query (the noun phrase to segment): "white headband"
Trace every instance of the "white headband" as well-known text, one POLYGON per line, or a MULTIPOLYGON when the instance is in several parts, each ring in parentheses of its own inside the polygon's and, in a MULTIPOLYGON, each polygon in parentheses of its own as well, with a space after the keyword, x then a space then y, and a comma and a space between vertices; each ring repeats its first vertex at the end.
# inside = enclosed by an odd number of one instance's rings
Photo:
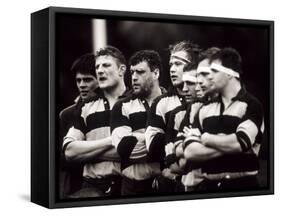
POLYGON ((170 56, 178 59, 186 63, 190 63, 192 62, 188 59, 174 54, 173 54, 170 56))
POLYGON ((183 72, 183 76, 182 79, 184 82, 187 81, 194 83, 197 83, 197 78, 196 77, 189 74, 185 72, 184 74, 183 72))
POLYGON ((213 63, 211 65, 211 69, 217 70, 221 72, 225 73, 234 77, 240 78, 238 77, 240 77, 239 73, 229 68, 223 66, 219 64, 213 63))
POLYGON ((211 73, 212 72, 210 67, 206 66, 199 66, 197 69, 197 74, 204 72, 207 73, 211 73))

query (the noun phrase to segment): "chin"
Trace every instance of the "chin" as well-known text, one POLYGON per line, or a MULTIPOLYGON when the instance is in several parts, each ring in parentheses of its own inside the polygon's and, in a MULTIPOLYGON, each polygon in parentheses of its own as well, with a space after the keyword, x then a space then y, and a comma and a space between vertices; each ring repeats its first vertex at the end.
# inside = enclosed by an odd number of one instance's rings
POLYGON ((99 85, 100 89, 104 89, 102 90, 107 89, 111 88, 107 85, 105 84, 101 84, 99 85))

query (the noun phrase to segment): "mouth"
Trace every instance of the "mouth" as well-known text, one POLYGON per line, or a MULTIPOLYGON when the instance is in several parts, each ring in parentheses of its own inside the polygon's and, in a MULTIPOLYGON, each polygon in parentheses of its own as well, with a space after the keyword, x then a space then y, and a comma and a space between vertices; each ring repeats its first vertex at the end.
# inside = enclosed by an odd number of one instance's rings
POLYGON ((177 80, 178 77, 176 75, 172 75, 171 78, 171 80, 174 80, 172 81, 177 80))
POLYGON ((141 84, 135 83, 133 83, 133 87, 139 87, 140 85, 141 84))
POLYGON ((105 77, 99 77, 98 81, 99 80, 101 82, 106 81, 108 79, 105 77))
POLYGON ((188 101, 192 100, 192 96, 188 95, 185 95, 184 97, 186 101, 188 101))
POLYGON ((79 92, 83 95, 89 94, 87 93, 90 91, 86 91, 84 90, 79 92))

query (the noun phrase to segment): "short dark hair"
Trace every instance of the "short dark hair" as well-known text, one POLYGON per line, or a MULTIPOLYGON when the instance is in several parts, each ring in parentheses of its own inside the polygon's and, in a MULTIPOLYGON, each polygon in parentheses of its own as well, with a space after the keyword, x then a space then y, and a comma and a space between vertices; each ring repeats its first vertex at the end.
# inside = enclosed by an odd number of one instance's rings
POLYGON ((77 73, 86 74, 90 74, 96 77, 95 68, 95 55, 92 53, 88 53, 81 56, 74 61, 71 67, 71 69, 72 73, 76 75, 77 73))
POLYGON ((240 74, 242 74, 242 60, 240 55, 238 51, 233 48, 229 47, 228 48, 224 48, 215 54, 211 57, 211 62, 215 60, 219 60, 221 61, 223 66, 227 67, 239 73, 240 74))
POLYGON ((220 48, 216 47, 212 47, 210 48, 209 48, 200 52, 199 55, 199 62, 204 61, 202 60, 207 59, 211 60, 212 56, 221 50, 220 48))
POLYGON ((190 61, 192 62, 198 59, 198 54, 199 56, 200 49, 199 45, 196 44, 190 41, 182 41, 170 46, 169 45, 169 49, 171 54, 175 52, 181 51, 185 51, 187 54, 190 61))
POLYGON ((142 50, 133 54, 130 59, 129 62, 130 65, 136 65, 141 62, 146 61, 151 70, 152 71, 158 68, 160 72, 161 70, 162 72, 162 64, 161 59, 159 53, 153 50, 142 50))
POLYGON ((97 51, 96 50, 95 58, 99 57, 100 56, 111 56, 117 59, 119 61, 116 63, 121 64, 125 64, 126 66, 126 61, 124 56, 121 51, 117 48, 112 46, 107 46, 103 48, 102 48, 97 51))
POLYGON ((183 68, 184 73, 185 72, 193 70, 196 70, 198 66, 198 59, 195 60, 195 59, 189 64, 185 64, 183 68))

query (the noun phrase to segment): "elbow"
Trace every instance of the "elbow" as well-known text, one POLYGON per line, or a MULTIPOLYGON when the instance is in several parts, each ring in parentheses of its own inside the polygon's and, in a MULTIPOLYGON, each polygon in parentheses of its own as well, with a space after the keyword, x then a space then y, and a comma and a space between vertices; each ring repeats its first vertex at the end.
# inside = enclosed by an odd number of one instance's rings
POLYGON ((229 153, 240 153, 245 151, 242 149, 240 144, 238 143, 235 144, 237 145, 233 145, 233 148, 229 150, 229 153))
POLYGON ((70 161, 72 162, 77 160, 77 154, 76 154, 72 145, 73 145, 73 143, 69 143, 66 147, 64 151, 64 154, 66 161, 70 161))
POLYGON ((196 158, 196 148, 195 146, 190 144, 189 146, 185 148, 184 153, 184 158, 187 160, 195 160, 196 158))

